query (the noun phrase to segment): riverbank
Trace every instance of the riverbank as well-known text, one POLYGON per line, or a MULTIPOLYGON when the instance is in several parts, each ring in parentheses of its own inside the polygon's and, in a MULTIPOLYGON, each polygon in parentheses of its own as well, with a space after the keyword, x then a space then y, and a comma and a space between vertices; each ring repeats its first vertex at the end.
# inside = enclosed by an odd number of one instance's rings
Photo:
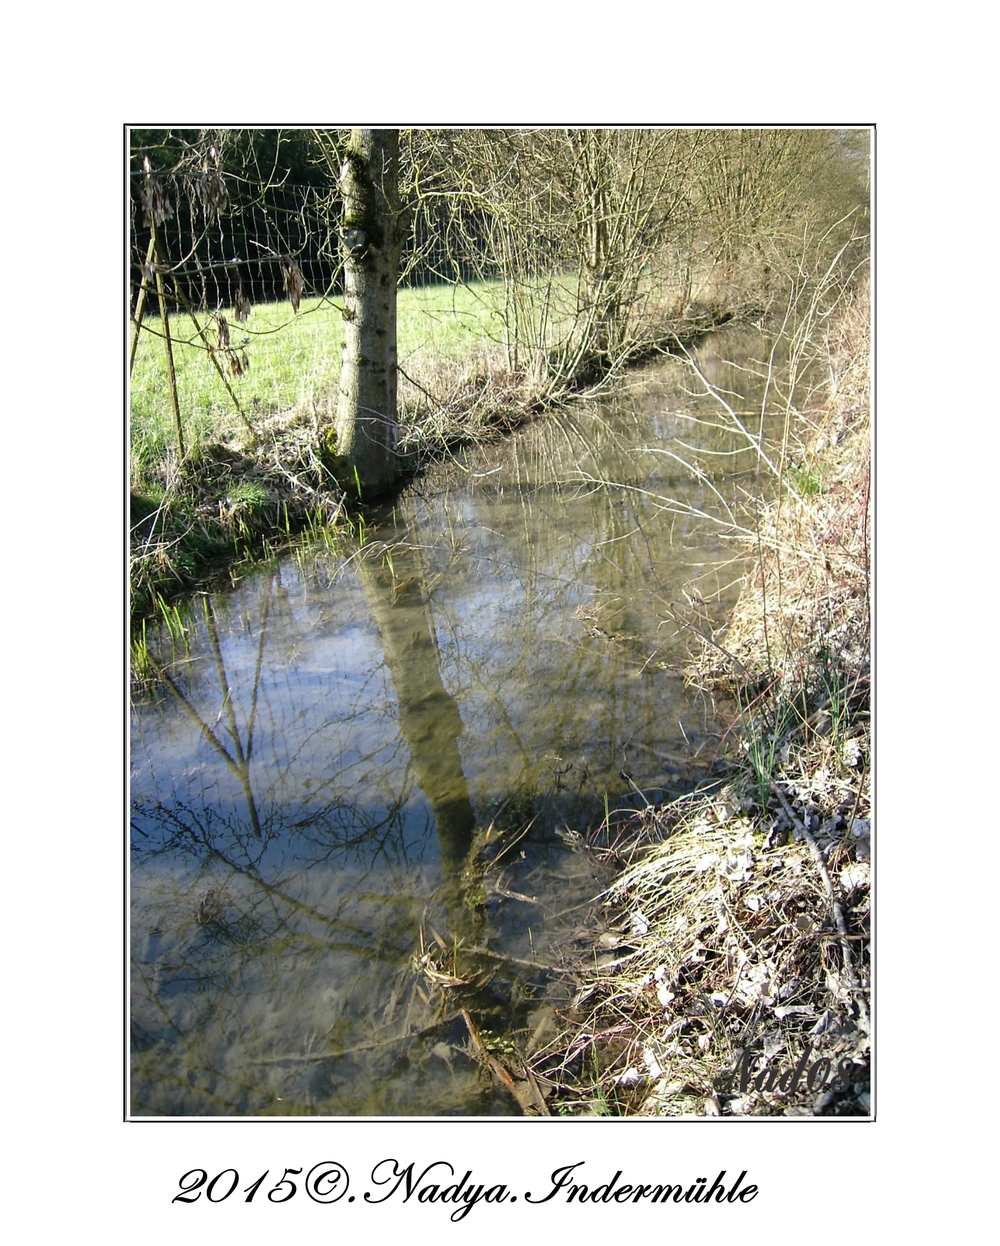
POLYGON ((589 1113, 657 1116, 870 1115, 871 1099, 870 925, 872 856, 870 690, 870 300, 867 281, 855 291, 827 342, 831 392, 790 456, 795 485, 761 508, 746 551, 751 563, 736 610, 721 632, 707 630, 687 673, 689 680, 729 706, 728 777, 709 788, 660 807, 648 806, 608 831, 621 872, 603 899, 614 941, 600 968, 586 972, 569 1029, 533 1070, 540 1080, 557 1064, 575 1069, 575 1084, 562 1090, 589 1113))
MULTIPOLYGON (((308 398, 270 414, 255 412, 241 420, 223 406, 216 375, 207 367, 192 400, 204 417, 196 421, 191 444, 180 459, 171 445, 166 415, 147 410, 161 376, 137 369, 133 400, 138 436, 133 429, 129 526, 130 590, 134 666, 143 669, 142 621, 160 614, 170 623, 175 600, 198 589, 236 582, 252 567, 311 531, 348 544, 356 539, 356 515, 323 463, 321 445, 337 389, 326 349, 321 377, 310 384, 308 398)), ((416 344, 427 331, 419 328, 444 316, 436 303, 417 302, 411 290, 412 308, 405 319, 411 344, 403 353, 421 380, 400 371, 399 487, 437 459, 508 434, 546 409, 601 383, 600 376, 581 377, 574 392, 547 393, 538 378, 510 370, 482 324, 476 330, 474 303, 460 316, 453 307, 448 312, 464 330, 460 341, 444 340, 440 354, 425 358, 416 344)), ((661 324, 660 350, 692 344, 714 328, 733 319, 735 313, 706 307, 661 324)), ((279 392, 292 392, 285 377, 279 392)))

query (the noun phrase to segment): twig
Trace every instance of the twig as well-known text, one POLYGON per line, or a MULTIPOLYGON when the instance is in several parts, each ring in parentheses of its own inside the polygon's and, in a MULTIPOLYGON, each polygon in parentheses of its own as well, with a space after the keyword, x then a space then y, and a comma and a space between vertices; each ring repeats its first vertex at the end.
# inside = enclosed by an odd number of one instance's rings
MULTIPOLYGON (((518 1084, 507 1067, 489 1052, 467 1010, 463 1009, 461 1014, 468 1030, 472 1046, 478 1060, 496 1076, 515 1100, 523 1113, 527 1114, 524 1096, 520 1093, 518 1084)), ((547 1116, 551 1115, 531 1070, 526 1068, 527 1077, 521 1084, 521 1089, 527 1088, 533 1105, 540 1114, 547 1116)))
POLYGON ((342 1058, 357 1053, 385 1048, 407 1040, 418 1040, 432 1034, 458 1018, 460 1012, 454 1012, 438 1020, 413 1031, 406 1031, 393 1037, 373 1040, 337 1051, 308 1055, 296 1053, 274 1057, 261 1057, 247 1062, 254 1065, 307 1064, 342 1058))
POLYGON ((468 1031, 474 1052, 479 1060, 495 1074, 513 1096, 517 1099, 515 1084, 511 1075, 489 1052, 479 1032, 467 1010, 462 1009, 461 1014, 468 1031))
POLYGON ((422 393, 435 406, 439 407, 443 405, 440 400, 428 391, 424 386, 417 382, 397 363, 397 370, 408 382, 422 393))
POLYGON ((559 974, 575 973, 575 971, 569 968, 541 963, 535 960, 527 960, 495 952, 489 949, 477 946, 473 946, 462 950, 471 956, 482 957, 521 968, 559 974))
POLYGON ((672 606, 668 613, 679 625, 693 632, 703 641, 717 650, 731 663, 742 677, 748 680, 752 677, 745 665, 737 658, 714 640, 711 636, 680 616, 676 606, 672 606))
POLYGON ((816 840, 793 808, 779 785, 775 785, 774 789, 784 810, 807 845, 821 878, 838 931, 838 939, 844 959, 844 966, 848 984, 855 993, 863 1022, 867 1029, 870 1023, 868 1011, 855 970, 853 956, 849 943, 850 939, 842 907, 836 897, 826 865, 816 840))

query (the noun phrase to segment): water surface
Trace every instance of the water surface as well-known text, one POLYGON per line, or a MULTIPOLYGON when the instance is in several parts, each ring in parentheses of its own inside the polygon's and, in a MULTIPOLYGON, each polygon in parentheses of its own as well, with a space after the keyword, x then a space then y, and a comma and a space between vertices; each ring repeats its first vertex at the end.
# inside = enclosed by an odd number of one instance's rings
MULTIPOLYGON (((490 1033, 538 1044, 573 991, 563 968, 600 933, 601 909, 590 902, 607 882, 600 860, 581 846, 609 808, 638 807, 685 791, 717 755, 720 726, 705 699, 686 689, 680 675, 692 637, 675 619, 719 616, 742 570, 729 528, 711 520, 756 486, 756 458, 719 404, 701 398, 682 361, 666 359, 640 372, 614 398, 551 415, 502 444, 459 458, 420 479, 354 548, 303 547, 226 591, 193 602, 184 646, 163 635, 154 643, 169 678, 132 707, 132 1112, 159 1115, 487 1115, 519 1112, 510 1096, 489 1086, 465 1052, 464 1005, 490 1033), (480 973, 477 991, 438 986, 419 963, 440 969, 456 945, 484 953, 459 963, 480 973)), ((763 355, 760 337, 728 332, 699 351, 700 366, 743 420, 759 419, 760 388, 726 359, 763 355)))

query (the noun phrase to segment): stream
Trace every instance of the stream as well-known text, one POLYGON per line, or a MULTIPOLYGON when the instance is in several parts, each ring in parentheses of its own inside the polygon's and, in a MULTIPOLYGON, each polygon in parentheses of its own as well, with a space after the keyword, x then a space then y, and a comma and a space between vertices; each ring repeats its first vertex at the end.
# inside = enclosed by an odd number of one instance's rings
MULTIPOLYGON (((131 1103, 134 1116, 479 1116, 520 1114, 521 1106, 469 1059, 465 1007, 488 1042, 539 1051, 553 1034, 578 985, 569 969, 583 954, 599 955, 605 913, 594 899, 609 883, 604 815, 679 796, 711 771, 725 726, 681 677, 693 634, 676 620, 719 619, 734 600, 743 566, 730 530, 712 519, 755 488, 756 456, 718 402, 705 396, 683 360, 667 357, 634 373, 614 396, 551 413, 508 439, 459 456, 418 479, 348 547, 316 539, 259 568, 233 589, 193 599, 181 634, 152 630, 149 644, 167 677, 153 690, 133 696, 131 730, 131 1103)), ((762 382, 732 362, 765 359, 769 343, 754 331, 728 328, 696 351, 698 367, 751 429, 759 426, 762 382)))

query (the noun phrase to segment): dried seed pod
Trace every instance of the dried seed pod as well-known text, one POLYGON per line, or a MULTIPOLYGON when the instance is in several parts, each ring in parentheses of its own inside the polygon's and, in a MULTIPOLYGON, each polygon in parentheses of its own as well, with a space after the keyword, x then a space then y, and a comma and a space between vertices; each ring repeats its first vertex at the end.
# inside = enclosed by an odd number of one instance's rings
POLYGON ((283 287, 287 296, 292 304, 294 311, 298 311, 304 286, 302 275, 295 261, 290 258, 282 258, 281 265, 283 276, 283 287))

